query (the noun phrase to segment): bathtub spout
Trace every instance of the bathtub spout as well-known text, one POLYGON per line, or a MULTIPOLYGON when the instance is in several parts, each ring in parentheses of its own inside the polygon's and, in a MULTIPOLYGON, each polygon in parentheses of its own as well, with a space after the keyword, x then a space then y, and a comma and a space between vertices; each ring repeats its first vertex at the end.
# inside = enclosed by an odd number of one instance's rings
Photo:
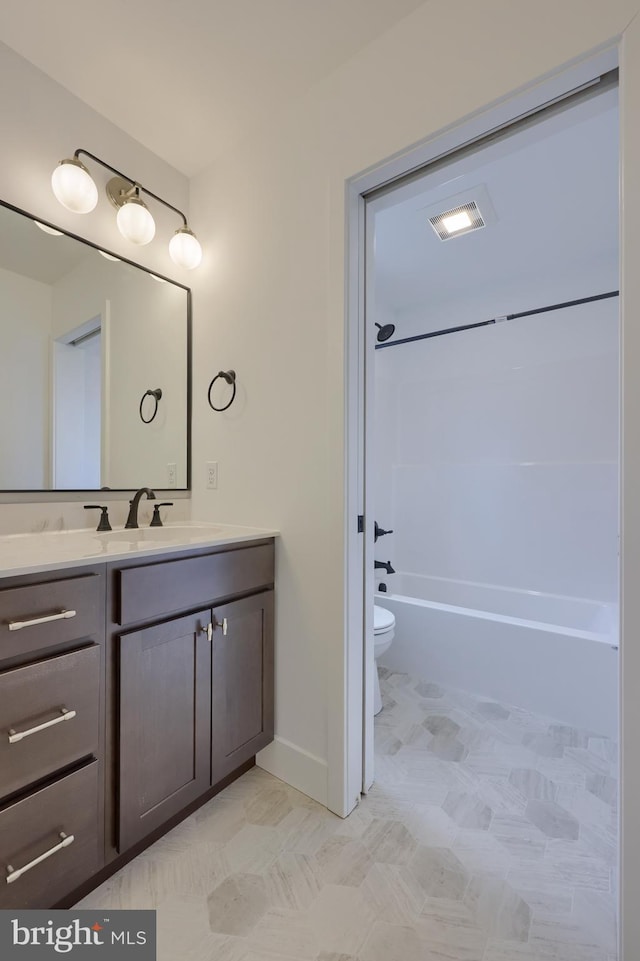
POLYGON ((374 561, 374 569, 384 569, 388 575, 394 574, 395 571, 390 562, 384 562, 374 561))

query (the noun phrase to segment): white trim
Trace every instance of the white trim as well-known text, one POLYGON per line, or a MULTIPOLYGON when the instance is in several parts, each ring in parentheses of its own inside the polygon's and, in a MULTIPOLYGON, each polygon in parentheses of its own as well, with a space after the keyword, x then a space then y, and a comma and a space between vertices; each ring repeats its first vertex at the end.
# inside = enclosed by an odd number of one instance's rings
POLYGON ((327 807, 327 762, 283 738, 276 735, 273 742, 256 755, 256 765, 323 805, 327 807))
MULTIPOLYGON (((364 655, 363 742, 363 766, 362 789, 365 794, 372 788, 375 777, 374 734, 374 674, 377 670, 374 654, 375 646, 372 641, 374 633, 374 545, 375 497, 373 445, 366 440, 372 437, 375 423, 375 348, 377 333, 374 325, 366 323, 366 317, 376 317, 374 271, 370 269, 374 262, 374 218, 369 204, 365 204, 365 253, 364 276, 365 293, 364 298, 365 308, 362 319, 364 349, 361 357, 364 388, 361 392, 361 401, 364 405, 360 418, 361 441, 357 444, 363 455, 364 473, 363 481, 365 517, 367 521, 364 534, 364 553, 360 560, 364 568, 363 617, 362 631, 364 655)), ((383 527, 387 527, 390 519, 379 517, 383 527)))
POLYGON ((488 105, 433 133, 419 143, 399 152, 381 163, 361 172, 347 182, 348 194, 362 195, 399 179, 471 143, 493 131, 506 126, 577 89, 605 73, 618 67, 618 44, 607 43, 589 54, 559 68, 524 87, 511 92, 488 105))
POLYGON ((621 209, 620 228, 621 250, 621 396, 620 495, 620 606, 621 628, 620 650, 621 712, 621 749, 619 827, 620 852, 618 882, 619 901, 618 954, 620 961, 635 961, 640 941, 640 914, 637 908, 637 893, 640 882, 640 833, 637 814, 640 801, 640 748, 637 734, 640 724, 640 700, 638 696, 638 679, 640 675, 640 647, 637 642, 640 619, 640 516, 638 491, 640 486, 640 451, 637 443, 640 430, 640 395, 638 371, 640 352, 640 327, 637 321, 640 304, 640 276, 638 269, 640 242, 637 227, 640 199, 637 183, 638 164, 640 157, 640 133, 637 120, 640 83, 640 19, 636 16, 625 30, 621 47, 620 108, 621 156, 621 209))
POLYGON ((345 204, 348 214, 349 233, 346 239, 347 274, 349 281, 346 290, 345 316, 360 319, 355 323, 345 323, 345 358, 352 358, 351 366, 345 365, 344 391, 346 416, 344 457, 345 471, 345 517, 344 546, 345 591, 344 618, 341 637, 336 638, 328 657, 328 691, 336 695, 329 698, 330 705, 327 734, 328 771, 327 788, 327 807, 338 816, 346 817, 358 803, 362 789, 363 737, 363 657, 357 641, 363 636, 364 567, 358 551, 363 536, 357 532, 357 516, 364 513, 364 472, 359 439, 362 433, 360 422, 364 412, 362 378, 363 374, 364 300, 364 200, 357 193, 346 191, 345 204))
MULTIPOLYGON (((329 751, 328 792, 330 809, 345 816, 354 785, 362 780, 362 753, 356 750, 353 739, 363 745, 363 719, 353 705, 362 703, 362 680, 364 668, 364 610, 373 605, 372 579, 364 578, 364 600, 355 590, 355 571, 364 564, 365 539, 354 534, 355 515, 363 501, 364 480, 358 472, 364 456, 364 419, 360 401, 362 390, 360 383, 365 347, 364 299, 362 292, 364 245, 364 195, 467 145, 490 132, 503 127, 582 86, 618 66, 618 45, 609 43, 526 86, 499 99, 488 106, 435 133, 424 141, 351 178, 346 184, 347 256, 345 394, 345 433, 347 440, 345 456, 345 542, 347 546, 345 585, 345 643, 339 663, 329 662, 329 703, 340 724, 329 724, 329 751), (341 730, 345 742, 337 747, 341 730)), ((369 529, 375 518, 367 516, 365 523, 369 529)))

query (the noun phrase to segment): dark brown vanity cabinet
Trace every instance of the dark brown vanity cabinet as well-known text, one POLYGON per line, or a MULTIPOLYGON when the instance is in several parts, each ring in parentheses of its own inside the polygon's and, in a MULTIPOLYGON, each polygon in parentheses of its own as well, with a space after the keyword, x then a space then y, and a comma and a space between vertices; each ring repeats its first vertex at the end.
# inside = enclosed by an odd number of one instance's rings
POLYGON ((211 654, 207 628, 209 611, 202 614, 190 615, 119 636, 120 685, 119 696, 119 849, 124 850, 158 827, 204 793, 209 788, 209 757, 211 700, 210 675, 211 654))
POLYGON ((104 772, 104 616, 105 582, 104 567, 92 570, 56 572, 0 581, 0 908, 47 908, 72 892, 100 869, 104 862, 103 794, 104 772))
POLYGON ((57 654, 22 666, 0 671, 0 793, 4 796, 14 794, 32 783, 72 764, 79 758, 89 757, 97 750, 99 739, 100 647, 93 643, 65 653, 57 654))
POLYGON ((115 628, 117 737, 114 750, 119 792, 114 812, 117 853, 122 854, 232 774, 274 738, 273 543, 269 543, 163 562, 115 568, 112 581, 115 618, 124 630, 115 628), (197 606, 195 613, 172 613, 197 606), (138 622, 129 630, 128 621, 138 622), (155 623, 158 614, 166 618, 155 623), (146 623, 155 614, 154 623, 146 623))
POLYGON ((211 760, 212 783, 219 781, 273 740, 274 645, 273 640, 273 591, 267 591, 213 609, 212 634, 212 703, 211 760))
POLYGON ((255 754, 272 740, 274 652, 273 611, 274 541, 269 538, 249 542, 45 573, 0 579, 0 909, 68 907, 250 765, 255 754))
POLYGON ((99 827, 99 789, 100 777, 98 760, 87 761, 70 772, 30 791, 7 804, 0 812, 0 845, 4 875, 1 879, 0 908, 47 908, 66 896, 98 871, 103 862, 98 841, 102 834, 99 827))

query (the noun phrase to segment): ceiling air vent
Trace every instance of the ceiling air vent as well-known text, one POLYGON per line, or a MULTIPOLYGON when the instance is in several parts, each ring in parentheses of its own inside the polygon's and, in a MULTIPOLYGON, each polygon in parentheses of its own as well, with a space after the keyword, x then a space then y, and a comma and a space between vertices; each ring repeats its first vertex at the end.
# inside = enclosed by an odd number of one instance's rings
POLYGON ((486 224, 475 201, 471 201, 430 217, 429 220, 440 240, 445 241, 484 227, 486 224))

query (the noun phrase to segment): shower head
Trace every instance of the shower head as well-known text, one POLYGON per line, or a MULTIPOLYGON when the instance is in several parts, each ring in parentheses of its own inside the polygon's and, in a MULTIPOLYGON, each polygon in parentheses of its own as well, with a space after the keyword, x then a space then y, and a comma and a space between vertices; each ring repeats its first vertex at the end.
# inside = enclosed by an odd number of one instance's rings
POLYGON ((375 322, 375 326, 379 329, 378 330, 377 338, 378 342, 383 342, 387 340, 394 334, 395 330, 395 325, 391 324, 387 324, 383 326, 375 322))

